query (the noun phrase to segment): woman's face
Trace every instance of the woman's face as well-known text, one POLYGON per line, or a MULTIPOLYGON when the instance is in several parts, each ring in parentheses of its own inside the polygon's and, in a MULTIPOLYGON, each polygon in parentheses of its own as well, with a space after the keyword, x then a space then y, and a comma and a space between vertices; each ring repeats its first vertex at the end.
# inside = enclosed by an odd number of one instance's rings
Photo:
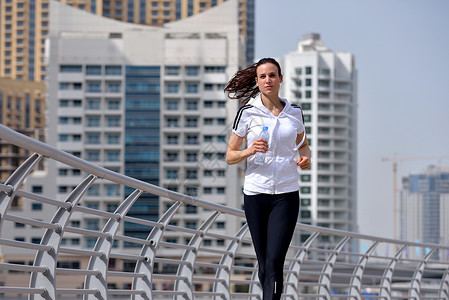
POLYGON ((261 93, 267 96, 272 95, 277 95, 278 93, 283 79, 281 74, 279 77, 279 71, 276 65, 269 63, 264 63, 266 64, 259 65, 256 70, 257 77, 256 78, 256 83, 261 93))

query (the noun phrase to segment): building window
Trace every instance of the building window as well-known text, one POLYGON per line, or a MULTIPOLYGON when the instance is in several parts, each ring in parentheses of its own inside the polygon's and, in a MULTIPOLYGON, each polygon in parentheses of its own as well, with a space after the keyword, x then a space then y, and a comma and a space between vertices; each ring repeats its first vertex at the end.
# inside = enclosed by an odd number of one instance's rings
POLYGON ((106 161, 111 162, 116 162, 120 161, 120 152, 118 151, 106 151, 106 161))
POLYGON ((301 181, 304 182, 310 182, 311 180, 311 175, 301 175, 301 181))
POLYGON ((186 103, 186 110, 198 110, 198 101, 196 100, 187 100, 186 103))
POLYGON ((165 157, 164 161, 169 162, 173 162, 178 161, 178 153, 176 152, 167 152, 165 153, 165 157))
POLYGON ((25 228, 25 224, 21 223, 19 223, 15 222, 15 228, 25 228))
POLYGON ((224 66, 205 66, 204 69, 205 73, 225 73, 226 67, 224 66))
MULTIPOLYGON (((122 67, 120 66, 105 66, 105 74, 108 75, 121 75, 122 73, 122 67)), ((118 3, 120 2, 116 2, 116 4, 118 3)))
POLYGON ((107 109, 110 110, 119 110, 120 108, 120 100, 107 100, 107 109))
POLYGON ((310 110, 311 110, 312 104, 310 103, 303 103, 301 107, 303 111, 310 110))
POLYGON ((307 66, 306 68, 305 66, 305 74, 307 75, 311 75, 312 73, 312 67, 311 66, 307 66))
POLYGON ((87 195, 90 196, 99 196, 100 194, 100 190, 98 185, 94 185, 90 187, 89 188, 87 191, 87 195))
POLYGON ((38 211, 42 210, 42 203, 32 203, 32 210, 34 211, 38 211))
POLYGON ((178 144, 178 136, 176 135, 168 135, 167 138, 167 144, 173 145, 178 144))
POLYGON ((106 136, 108 145, 116 145, 120 144, 120 134, 116 134, 112 133, 107 135, 106 136))
POLYGON ((186 136, 185 143, 185 144, 190 145, 195 145, 199 144, 199 142, 198 135, 195 135, 189 134, 186 136))
POLYGON ((120 196, 120 186, 118 185, 107 185, 106 188, 106 195, 110 197, 116 196, 120 196))
POLYGON ((196 229, 197 227, 197 222, 195 221, 186 221, 185 226, 187 228, 192 229, 196 229))
POLYGON ((330 188, 326 187, 318 187, 318 194, 326 194, 326 195, 330 194, 330 188))
POLYGON ((60 72, 63 73, 81 73, 82 71, 82 66, 80 65, 60 65, 60 72))
POLYGON ((90 110, 99 110, 101 108, 101 104, 100 99, 87 99, 87 109, 90 110))
POLYGON ((312 86, 312 79, 308 78, 305 80, 305 86, 309 87, 312 86))
POLYGON ((198 154, 195 152, 187 152, 186 155, 186 162, 197 162, 198 160, 198 154))
POLYGON ((120 127, 120 117, 108 117, 107 120, 107 127, 120 127))
POLYGON ((311 115, 303 115, 304 119, 304 122, 311 122, 311 115))
POLYGON ((112 82, 112 81, 110 82, 106 82, 106 92, 109 93, 120 93, 121 91, 121 82, 117 81, 112 82))
POLYGON ((165 92, 168 93, 178 93, 179 91, 179 84, 177 83, 167 83, 166 85, 165 92))
POLYGON ((86 75, 102 75, 102 67, 99 65, 87 65, 86 68, 86 75))
POLYGON ((36 185, 32 186, 32 193, 39 194, 41 194, 43 191, 43 187, 39 185, 36 185))
POLYGON ((226 136, 224 135, 217 135, 217 142, 220 143, 226 143, 226 136))
POLYGON ((189 204, 188 203, 185 207, 185 213, 188 214, 196 214, 197 212, 197 207, 189 204))
POLYGON ((311 192, 311 188, 309 187, 301 187, 301 189, 300 189, 302 194, 310 194, 311 192))
POLYGON ((301 201, 301 206, 310 206, 311 204, 311 200, 308 198, 302 198, 301 201))
POLYGON ((59 134, 59 142, 66 142, 70 139, 68 139, 68 134, 59 134))
POLYGON ((311 218, 311 212, 307 210, 301 210, 301 218, 307 219, 311 218))
POLYGON ((179 101, 175 100, 167 100, 166 103, 166 110, 178 110, 179 105, 179 101))
POLYGON ((118 204, 114 203, 108 203, 106 206, 107 212, 116 212, 114 211, 118 208, 118 204))
POLYGON ((100 161, 100 152, 98 151, 87 151, 86 154, 86 159, 91 162, 96 162, 100 161))
MULTIPOLYGON (((165 74, 168 75, 174 76, 179 75, 180 70, 179 66, 166 66, 165 69, 165 74)), ((156 4, 157 6, 157 3, 156 4)))
POLYGON ((186 170, 186 179, 198 179, 198 173, 197 175, 198 171, 196 170, 186 170))
POLYGON ((199 91, 199 84, 197 83, 186 83, 186 93, 198 93, 199 91))
POLYGON ((95 93, 100 93, 101 91, 101 82, 99 81, 89 81, 91 82, 86 82, 86 92, 95 93))
POLYGON ((196 118, 186 118, 185 127, 191 128, 195 128, 198 127, 198 119, 196 118))
POLYGON ((95 134, 91 133, 93 134, 87 134, 87 144, 100 144, 100 134, 95 134))
POLYGON ((170 170, 166 170, 166 179, 177 179, 178 177, 178 170, 172 170, 168 169, 170 170))
POLYGON ((199 75, 199 67, 197 66, 186 66, 186 75, 189 76, 195 76, 199 75))
POLYGON ((94 117, 87 117, 87 127, 99 127, 100 125, 100 117, 96 116, 94 117))
POLYGON ((312 98, 312 91, 308 90, 306 91, 305 92, 305 98, 310 99, 308 98, 312 98))

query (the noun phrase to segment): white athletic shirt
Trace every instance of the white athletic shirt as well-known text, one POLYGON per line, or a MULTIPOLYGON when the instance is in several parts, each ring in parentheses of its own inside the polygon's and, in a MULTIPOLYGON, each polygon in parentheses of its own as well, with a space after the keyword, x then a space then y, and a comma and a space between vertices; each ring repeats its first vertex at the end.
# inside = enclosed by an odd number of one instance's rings
POLYGON ((262 193, 271 194, 277 194, 291 192, 299 190, 299 177, 295 157, 297 150, 305 139, 296 146, 296 137, 305 130, 302 111, 299 106, 292 105, 285 99, 279 99, 285 103, 284 108, 278 116, 274 116, 262 103, 260 94, 249 101, 247 105, 241 107, 236 116, 233 125, 233 132, 240 137, 246 137, 248 146, 253 144, 254 139, 258 138, 263 126, 267 126, 270 138, 268 142, 269 146, 265 159, 265 164, 261 165, 255 165, 254 160, 255 154, 247 158, 247 167, 245 175, 244 190, 244 194, 251 195, 262 193))

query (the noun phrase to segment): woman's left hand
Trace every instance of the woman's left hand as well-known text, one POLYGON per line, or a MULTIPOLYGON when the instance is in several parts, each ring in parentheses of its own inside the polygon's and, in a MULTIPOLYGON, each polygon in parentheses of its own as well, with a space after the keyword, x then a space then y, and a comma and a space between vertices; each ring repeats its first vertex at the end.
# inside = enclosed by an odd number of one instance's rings
POLYGON ((309 169, 310 168, 310 164, 311 162, 309 157, 300 155, 298 160, 297 162, 297 166, 298 166, 303 170, 309 169))

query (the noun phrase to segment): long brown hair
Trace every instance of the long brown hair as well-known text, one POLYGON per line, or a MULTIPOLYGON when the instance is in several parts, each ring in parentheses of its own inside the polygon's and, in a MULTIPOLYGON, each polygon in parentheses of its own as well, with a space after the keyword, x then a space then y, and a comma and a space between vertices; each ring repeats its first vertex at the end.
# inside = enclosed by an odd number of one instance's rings
POLYGON ((255 80, 257 76, 257 67, 264 64, 269 63, 275 64, 278 70, 278 75, 282 76, 281 68, 279 64, 275 59, 271 58, 261 58, 258 62, 251 65, 244 69, 238 71, 229 81, 225 87, 224 91, 228 93, 228 97, 231 99, 239 99, 242 105, 246 104, 250 99, 254 97, 260 92, 255 80))

